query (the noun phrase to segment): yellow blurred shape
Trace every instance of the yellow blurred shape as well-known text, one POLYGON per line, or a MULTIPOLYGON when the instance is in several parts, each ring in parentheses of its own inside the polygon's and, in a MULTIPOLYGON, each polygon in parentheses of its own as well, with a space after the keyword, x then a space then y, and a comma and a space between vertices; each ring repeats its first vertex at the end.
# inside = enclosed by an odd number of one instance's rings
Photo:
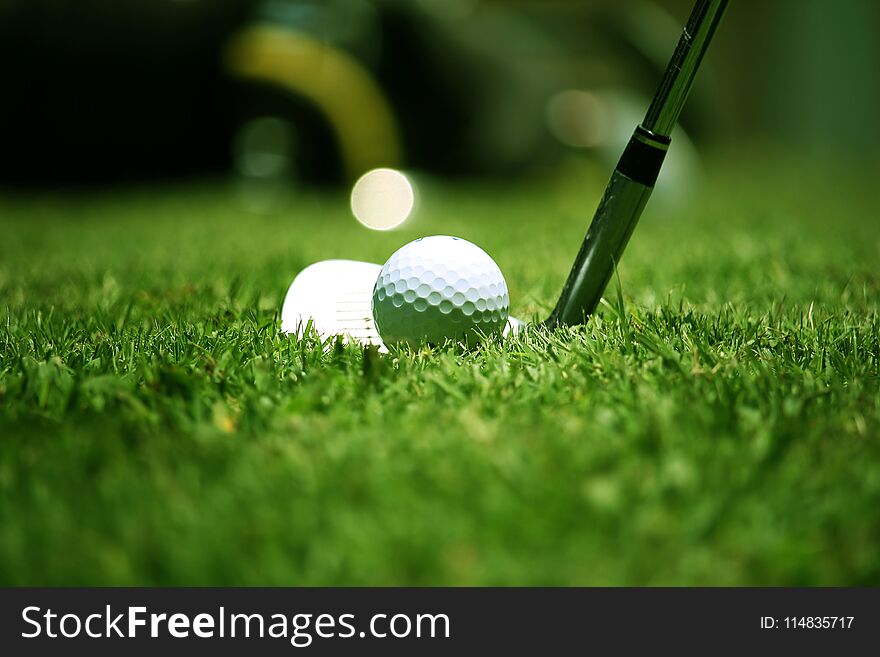
POLYGON ((312 37, 286 29, 260 26, 245 29, 232 39, 227 50, 227 65, 231 72, 244 78, 274 84, 306 98, 322 111, 337 138, 345 171, 350 179, 379 166, 397 166, 403 156, 397 124, 392 110, 380 88, 368 70, 353 57, 312 37))
POLYGON ((385 168, 381 168, 369 172, 360 178, 354 186, 351 195, 351 208, 354 215, 363 225, 375 230, 390 230, 404 223, 412 212, 415 202, 415 192, 412 184, 404 174, 396 170, 385 168))

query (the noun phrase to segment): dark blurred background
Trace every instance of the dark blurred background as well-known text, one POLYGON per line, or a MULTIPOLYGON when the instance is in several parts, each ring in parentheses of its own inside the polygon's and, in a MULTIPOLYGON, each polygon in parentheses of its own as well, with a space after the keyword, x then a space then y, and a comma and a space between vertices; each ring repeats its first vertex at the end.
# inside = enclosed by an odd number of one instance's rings
MULTIPOLYGON (((643 113, 691 8, 690 0, 75 0, 0 0, 0 184, 8 187, 111 183, 235 172, 244 177, 272 177, 317 184, 343 184, 378 166, 405 167, 445 177, 522 176, 572 156, 611 161, 643 113)), ((880 140, 880 4, 874 0, 775 0, 768 2, 733 1, 681 122, 682 158, 693 160, 700 150, 753 147, 862 161, 876 157, 880 140)))

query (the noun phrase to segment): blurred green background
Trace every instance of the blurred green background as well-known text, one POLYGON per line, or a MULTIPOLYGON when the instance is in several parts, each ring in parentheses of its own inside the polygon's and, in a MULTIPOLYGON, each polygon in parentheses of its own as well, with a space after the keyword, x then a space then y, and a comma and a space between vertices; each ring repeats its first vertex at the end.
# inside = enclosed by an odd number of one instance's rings
MULTIPOLYGON (((646 106, 691 6, 687 0, 310 0, 6 0, 0 3, 0 77, 5 101, 0 108, 0 183, 7 186, 97 183, 235 172, 307 183, 344 183, 377 166, 403 167, 445 176, 507 176, 533 173, 573 155, 609 163, 646 106)), ((697 166, 697 153, 710 148, 769 149, 876 162, 880 84, 876 71, 880 7, 870 0, 778 0, 772 3, 734 2, 682 120, 677 167, 697 166)))

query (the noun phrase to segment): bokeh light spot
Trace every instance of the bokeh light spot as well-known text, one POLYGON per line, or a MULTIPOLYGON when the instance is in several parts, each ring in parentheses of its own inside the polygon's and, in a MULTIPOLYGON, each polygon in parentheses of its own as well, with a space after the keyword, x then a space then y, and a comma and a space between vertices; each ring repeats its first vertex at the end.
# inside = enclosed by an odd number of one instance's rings
POLYGON ((268 116, 251 119, 242 126, 235 138, 234 147, 234 156, 236 168, 241 175, 253 178, 274 178, 284 176, 291 168, 291 152, 294 140, 290 124, 284 119, 268 116))
POLYGON ((569 146, 577 148, 592 148, 603 145, 609 139, 612 128, 612 122, 607 102, 597 94, 589 91, 573 89, 561 92, 552 97, 547 105, 546 116, 549 129, 558 140, 569 146))
POLYGON ((412 183, 401 171, 383 168, 371 171, 363 175, 354 185, 351 195, 351 209, 356 219, 366 227, 376 230, 389 230, 399 226, 409 218, 415 205, 415 191, 412 183))

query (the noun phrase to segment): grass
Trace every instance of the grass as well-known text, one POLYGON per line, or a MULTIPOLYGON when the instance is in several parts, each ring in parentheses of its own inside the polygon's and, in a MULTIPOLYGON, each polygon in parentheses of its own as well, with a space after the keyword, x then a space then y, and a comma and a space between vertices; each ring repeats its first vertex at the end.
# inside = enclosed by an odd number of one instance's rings
POLYGON ((507 275, 516 315, 538 318, 551 308, 606 175, 587 167, 520 187, 423 184, 421 212, 404 231, 370 234, 348 217, 345 197, 305 192, 284 198, 267 215, 248 214, 235 187, 219 183, 74 194, 0 196, 0 582, 7 585, 244 584, 299 585, 880 585, 880 276, 880 243, 869 186, 754 159, 726 166, 687 203, 656 203, 640 227, 599 315, 584 328, 541 331, 465 354, 442 350, 388 355, 280 337, 278 311, 289 281, 308 262, 333 256, 382 261, 394 248, 421 234, 456 233, 489 249, 507 275))

